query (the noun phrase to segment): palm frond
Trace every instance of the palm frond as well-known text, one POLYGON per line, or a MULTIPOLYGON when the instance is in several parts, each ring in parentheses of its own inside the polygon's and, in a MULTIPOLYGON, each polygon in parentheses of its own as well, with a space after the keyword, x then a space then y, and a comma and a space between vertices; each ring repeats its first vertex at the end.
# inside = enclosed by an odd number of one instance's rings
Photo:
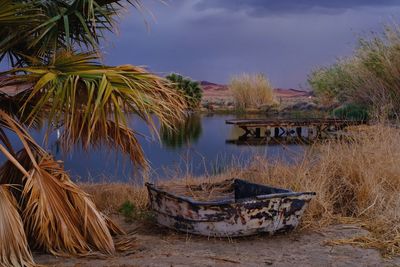
POLYGON ((0 186, 0 237, 0 266, 7 266, 24 267, 35 266, 31 253, 28 247, 28 244, 21 218, 17 208, 17 204, 15 199, 9 191, 9 186, 2 184, 0 186))
POLYGON ((77 255, 86 255, 98 251, 104 254, 114 254, 115 248, 111 233, 124 233, 104 215, 98 211, 89 196, 72 182, 62 166, 34 142, 25 129, 8 115, 0 110, 0 121, 2 125, 15 133, 25 147, 15 155, 5 152, 4 147, 0 144, 1 150, 9 160, 0 169, 0 183, 18 184, 18 190, 12 190, 20 205, 24 226, 32 247, 44 250, 56 255, 72 254, 77 255))
POLYGON ((0 62, 7 54, 15 67, 27 62, 27 57, 32 56, 37 57, 46 62, 51 62, 57 50, 75 47, 80 47, 90 50, 96 50, 101 40, 104 36, 104 31, 114 32, 116 28, 116 20, 121 11, 129 5, 133 6, 139 10, 144 10, 141 0, 126 1, 120 0, 80 0, 66 1, 62 0, 44 1, 22 1, 0 0, 0 38, 0 62))
POLYGON ((29 101, 27 101, 27 97, 29 97, 29 93, 27 91, 23 91, 14 95, 10 95, 1 92, 2 86, 0 81, 0 104, 1 110, 16 119, 20 122, 23 122, 24 125, 36 129, 41 129, 45 124, 44 122, 45 118, 45 114, 38 112, 36 117, 31 119, 27 117, 35 106, 36 99, 32 99, 29 101), (25 106, 26 113, 23 113, 21 107, 25 106))
POLYGON ((22 52, 27 53, 27 37, 32 29, 37 26, 44 17, 42 15, 41 10, 35 7, 32 1, 24 1, 0 0, 0 63, 7 55, 10 62, 13 66, 18 64, 22 58, 20 54, 22 52))
MULTIPOLYGON (((19 2, 11 0, 0 0, 0 25, 4 26, 22 26, 21 20, 28 20, 25 22, 33 22, 38 20, 38 18, 31 15, 37 15, 36 11, 40 11, 36 8, 35 8, 32 2, 19 2)), ((25 27, 29 27, 26 24, 25 27)))
POLYGON ((163 126, 170 127, 183 118, 186 105, 185 100, 181 94, 169 86, 167 81, 140 68, 128 65, 114 67, 104 66, 96 63, 96 56, 90 53, 74 54, 63 52, 58 55, 53 66, 39 65, 23 68, 17 68, 8 72, 8 77, 2 84, 22 84, 31 85, 26 103, 34 99, 35 106, 27 113, 27 104, 22 109, 25 117, 30 121, 42 114, 44 110, 50 124, 49 129, 62 125, 63 132, 61 142, 64 148, 72 148, 73 144, 81 143, 82 147, 86 150, 89 146, 105 144, 113 147, 117 146, 124 152, 128 154, 133 162, 143 166, 145 162, 141 148, 137 140, 137 133, 128 128, 127 117, 131 114, 136 114, 146 122, 152 129, 156 130, 153 115, 163 126))
POLYGON ((48 155, 44 155, 40 160, 38 167, 31 169, 30 173, 31 177, 27 179, 21 196, 26 200, 26 205, 23 210, 23 219, 27 231, 31 236, 30 240, 35 240, 34 247, 42 249, 56 255, 63 255, 67 254, 82 255, 88 254, 93 251, 99 251, 105 254, 113 254, 115 251, 113 240, 107 225, 104 215, 97 211, 94 204, 84 192, 71 182, 68 176, 62 169, 59 164, 48 155))

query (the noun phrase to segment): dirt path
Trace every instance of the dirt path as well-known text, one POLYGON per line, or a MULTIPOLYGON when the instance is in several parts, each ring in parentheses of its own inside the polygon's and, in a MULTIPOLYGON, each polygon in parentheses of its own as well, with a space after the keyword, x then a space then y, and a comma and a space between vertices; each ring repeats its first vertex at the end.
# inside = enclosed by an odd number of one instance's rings
MULTIPOLYGON (((324 245, 325 241, 335 239, 360 235, 366 233, 353 226, 339 225, 325 229, 323 232, 295 232, 285 235, 271 237, 267 236, 260 236, 232 240, 224 239, 207 238, 176 233, 165 229, 143 228, 138 232, 138 249, 134 254, 106 259, 57 258, 49 255, 35 255, 37 263, 53 266, 74 266, 78 267, 89 266, 97 267, 108 266, 112 267, 145 266, 400 266, 400 258, 384 261, 377 250, 356 248, 348 245, 342 246, 330 246, 324 245)), ((129 224, 124 226, 129 229, 129 224)))

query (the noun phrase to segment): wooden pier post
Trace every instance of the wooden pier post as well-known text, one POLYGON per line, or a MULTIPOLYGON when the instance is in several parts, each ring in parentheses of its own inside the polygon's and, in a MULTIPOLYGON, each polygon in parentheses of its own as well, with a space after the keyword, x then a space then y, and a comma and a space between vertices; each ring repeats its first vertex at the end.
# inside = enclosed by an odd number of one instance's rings
POLYGON ((302 136, 302 127, 296 127, 296 129, 297 137, 301 138, 302 136))
POLYGON ((265 132, 265 136, 267 137, 271 137, 271 132, 270 128, 267 128, 265 132))
POLYGON ((274 136, 275 138, 279 138, 280 127, 279 129, 279 127, 275 127, 274 130, 274 136))

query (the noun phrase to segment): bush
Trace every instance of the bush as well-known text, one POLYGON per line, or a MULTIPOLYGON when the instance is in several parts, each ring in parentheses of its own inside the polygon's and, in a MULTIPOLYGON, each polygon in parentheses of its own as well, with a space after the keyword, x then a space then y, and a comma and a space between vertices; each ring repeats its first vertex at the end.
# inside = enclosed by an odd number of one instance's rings
POLYGON ((201 101, 202 95, 202 90, 199 83, 188 78, 184 78, 183 76, 178 74, 172 73, 166 77, 173 85, 176 89, 183 93, 186 99, 187 104, 189 108, 190 109, 194 109, 198 107, 201 101))
POLYGON ((125 219, 125 221, 130 222, 137 220, 135 221, 146 221, 150 222, 154 219, 153 216, 152 212, 146 209, 139 209, 135 204, 128 200, 127 199, 121 206, 118 211, 125 219))
POLYGON ((345 60, 340 60, 334 65, 314 71, 309 77, 309 83, 318 96, 322 99, 330 98, 341 103, 348 102, 368 107, 375 116, 384 117, 400 113, 400 30, 396 27, 386 27, 382 35, 375 35, 368 39, 361 39, 357 48, 353 56, 345 60))
POLYGON ((352 75, 348 70, 353 67, 351 62, 341 61, 329 67, 323 67, 313 71, 308 78, 308 82, 311 86, 316 94, 320 99, 322 103, 331 105, 337 102, 344 102, 347 98, 346 94, 352 86, 352 75))
POLYGON ((233 77, 230 81, 229 88, 232 92, 234 98, 235 104, 238 109, 257 108, 263 105, 271 105, 275 104, 273 88, 268 79, 262 74, 242 74, 233 77))
POLYGON ((369 116, 368 111, 365 107, 355 104, 346 104, 333 110, 333 115, 334 117, 339 119, 354 120, 361 120, 365 121, 368 120, 369 116))
POLYGON ((135 205, 131 202, 129 201, 125 201, 121 206, 119 210, 119 211, 125 218, 129 218, 130 219, 134 217, 137 213, 137 209, 135 205))

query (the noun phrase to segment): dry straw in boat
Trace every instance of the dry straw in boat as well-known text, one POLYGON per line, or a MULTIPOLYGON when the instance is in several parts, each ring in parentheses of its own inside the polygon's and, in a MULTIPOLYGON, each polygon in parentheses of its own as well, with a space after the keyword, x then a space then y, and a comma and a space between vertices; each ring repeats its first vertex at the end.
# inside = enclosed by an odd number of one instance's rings
POLYGON ((197 183, 192 184, 184 183, 171 182, 160 185, 159 188, 175 195, 187 197, 191 198, 198 201, 216 201, 234 198, 234 192, 233 179, 225 181, 214 183, 197 183))

